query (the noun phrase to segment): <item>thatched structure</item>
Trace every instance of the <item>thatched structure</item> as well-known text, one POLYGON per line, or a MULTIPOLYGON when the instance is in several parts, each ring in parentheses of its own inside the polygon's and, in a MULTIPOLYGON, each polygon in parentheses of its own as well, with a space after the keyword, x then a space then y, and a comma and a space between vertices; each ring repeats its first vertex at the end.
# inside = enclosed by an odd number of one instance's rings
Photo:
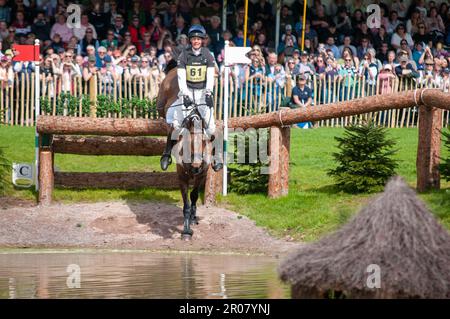
POLYGON ((387 185, 384 192, 377 197, 348 223, 339 230, 319 241, 303 247, 284 260, 280 265, 278 270, 282 280, 292 285, 292 298, 328 298, 331 291, 337 296, 352 298, 450 298, 450 234, 444 229, 416 196, 415 192, 399 177, 394 177, 387 185), (368 271, 368 265, 375 264, 380 267, 380 288, 369 288, 368 279, 373 273, 368 271))

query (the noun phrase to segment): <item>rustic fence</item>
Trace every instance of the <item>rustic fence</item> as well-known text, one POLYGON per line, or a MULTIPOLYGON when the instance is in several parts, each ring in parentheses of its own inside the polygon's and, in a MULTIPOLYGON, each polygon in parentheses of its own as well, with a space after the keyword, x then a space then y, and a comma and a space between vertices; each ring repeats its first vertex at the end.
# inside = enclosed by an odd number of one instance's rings
MULTIPOLYGON (((115 79, 99 76, 85 82, 81 76, 68 79, 58 75, 53 76, 41 78, 41 114, 50 115, 60 115, 81 117, 92 116, 111 118, 149 118, 154 119, 158 117, 155 102, 161 80, 158 76, 138 77, 126 80, 122 75, 115 79)), ((344 78, 321 77, 314 74, 307 83, 313 91, 313 107, 326 107, 327 104, 369 96, 425 88, 437 88, 435 84, 425 84, 412 79, 394 78, 382 80, 378 77, 374 85, 369 85, 364 77, 354 77, 350 83, 344 78)), ((228 113, 231 118, 271 112, 288 105, 293 85, 292 79, 287 78, 283 87, 266 77, 262 79, 253 78, 246 81, 233 80, 229 81, 229 108, 228 113)), ((34 73, 16 73, 11 83, 0 83, 0 120, 9 125, 33 126, 35 122, 34 97, 34 73)), ((387 127, 416 127, 418 122, 418 111, 417 106, 405 109, 390 110, 369 114, 339 118, 317 122, 316 126, 334 127, 347 125, 358 119, 370 116, 380 125, 387 127)), ((221 80, 217 78, 215 85, 215 117, 222 120, 224 103, 224 87, 221 80)), ((443 127, 450 126, 450 113, 447 109, 443 115, 443 127)), ((441 89, 448 93, 450 82, 440 84, 441 89)))

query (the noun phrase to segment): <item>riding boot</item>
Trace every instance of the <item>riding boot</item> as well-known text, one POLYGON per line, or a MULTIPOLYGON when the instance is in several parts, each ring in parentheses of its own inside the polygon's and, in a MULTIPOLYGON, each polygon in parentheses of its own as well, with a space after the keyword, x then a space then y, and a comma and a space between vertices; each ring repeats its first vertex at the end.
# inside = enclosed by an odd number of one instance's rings
MULTIPOLYGON (((223 163, 219 162, 216 158, 216 160, 213 160, 211 166, 215 172, 217 172, 223 168, 223 163)), ((211 143, 215 140, 215 136, 213 135, 212 134, 210 141, 211 143)), ((215 157, 216 150, 214 148, 214 152, 213 157, 215 157)))
POLYGON ((172 131, 174 130, 171 130, 168 135, 165 149, 161 157, 160 162, 160 163, 162 170, 166 171, 168 167, 172 162, 171 153, 173 147, 177 142, 176 140, 172 140, 172 131))

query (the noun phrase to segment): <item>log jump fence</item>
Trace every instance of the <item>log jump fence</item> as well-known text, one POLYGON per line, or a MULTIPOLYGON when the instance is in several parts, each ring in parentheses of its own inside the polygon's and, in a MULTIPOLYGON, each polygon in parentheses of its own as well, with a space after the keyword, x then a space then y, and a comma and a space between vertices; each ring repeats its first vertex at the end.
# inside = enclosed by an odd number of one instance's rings
MULTIPOLYGON (((167 134, 165 120, 75 117, 42 115, 37 122, 37 130, 40 135, 39 200, 41 204, 50 204, 54 186, 69 187, 133 188, 142 187, 174 188, 178 186, 176 173, 63 173, 54 171, 54 153, 64 153, 88 155, 132 155, 159 156, 162 152, 166 141, 149 136, 159 136, 167 134)), ((417 171, 417 189, 421 192, 431 188, 440 188, 438 165, 440 153, 440 134, 443 110, 450 110, 450 94, 437 89, 424 89, 372 96, 343 102, 332 103, 322 107, 294 109, 281 109, 275 112, 243 117, 234 117, 229 119, 229 128, 270 128, 269 154, 270 158, 268 194, 271 199, 287 195, 289 187, 290 125, 301 122, 321 121, 375 112, 415 107, 419 108, 419 138, 416 163, 417 171)), ((220 192, 222 172, 215 173, 209 168, 205 189, 205 204, 214 204, 216 192, 220 192)), ((219 120, 216 127, 223 126, 219 120)))

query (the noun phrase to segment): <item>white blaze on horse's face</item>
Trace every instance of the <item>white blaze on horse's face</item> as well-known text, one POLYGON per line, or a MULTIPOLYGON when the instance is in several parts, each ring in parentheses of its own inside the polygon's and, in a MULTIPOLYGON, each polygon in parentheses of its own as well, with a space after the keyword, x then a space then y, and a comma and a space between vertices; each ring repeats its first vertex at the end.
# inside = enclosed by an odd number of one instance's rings
POLYGON ((190 40, 191 44, 193 49, 197 50, 201 48, 202 44, 202 38, 198 37, 192 37, 190 40))

